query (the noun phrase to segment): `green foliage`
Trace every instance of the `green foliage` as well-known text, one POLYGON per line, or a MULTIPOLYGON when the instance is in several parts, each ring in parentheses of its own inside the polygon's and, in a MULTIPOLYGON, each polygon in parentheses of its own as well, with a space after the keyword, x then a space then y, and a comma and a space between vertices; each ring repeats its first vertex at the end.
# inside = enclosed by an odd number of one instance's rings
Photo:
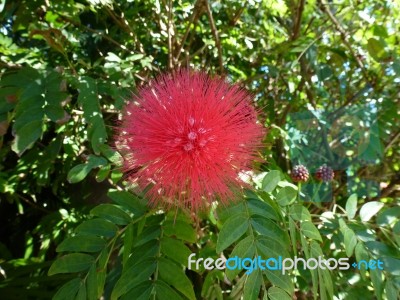
POLYGON ((0 292, 3 299, 269 299, 398 299, 400 291, 400 257, 399 146, 398 89, 400 73, 399 42, 397 32, 400 7, 396 1, 293 1, 289 0, 225 1, 114 1, 110 0, 60 1, 2 0, 0 5, 0 292), (249 174, 249 187, 230 205, 213 204, 206 212, 166 211, 148 208, 144 194, 134 194, 134 185, 127 184, 121 170, 124 153, 115 151, 113 132, 124 104, 138 88, 146 84, 158 73, 179 67, 190 67, 225 76, 232 82, 238 81, 254 95, 261 121, 269 129, 254 174, 249 174), (244 270, 194 268, 187 263, 190 253, 204 259, 239 257, 258 258, 349 258, 349 264, 361 264, 372 259, 383 261, 384 269, 289 269, 284 275, 280 270, 256 269, 249 274, 244 270), (316 180, 294 185, 287 174, 292 166, 299 163, 308 166, 311 176, 321 164, 326 164, 336 170, 333 182, 317 184, 316 180))

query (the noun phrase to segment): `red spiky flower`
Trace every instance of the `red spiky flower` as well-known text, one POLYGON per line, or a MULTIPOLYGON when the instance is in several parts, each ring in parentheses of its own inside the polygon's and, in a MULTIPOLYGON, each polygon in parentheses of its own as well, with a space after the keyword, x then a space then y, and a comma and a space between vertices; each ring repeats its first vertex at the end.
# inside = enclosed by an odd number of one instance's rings
POLYGON ((129 180, 138 184, 141 189, 146 191, 146 195, 152 205, 160 204, 168 209, 172 206, 187 207, 196 210, 217 199, 224 203, 234 199, 234 195, 244 184, 238 177, 239 172, 250 170, 250 165, 256 155, 256 150, 261 144, 264 133, 262 126, 258 124, 256 110, 252 107, 250 94, 236 85, 231 85, 221 78, 211 78, 204 73, 187 70, 182 70, 177 72, 160 76, 146 87, 141 89, 131 102, 126 107, 122 117, 121 125, 117 131, 117 142, 124 158, 124 171, 128 173, 129 180))

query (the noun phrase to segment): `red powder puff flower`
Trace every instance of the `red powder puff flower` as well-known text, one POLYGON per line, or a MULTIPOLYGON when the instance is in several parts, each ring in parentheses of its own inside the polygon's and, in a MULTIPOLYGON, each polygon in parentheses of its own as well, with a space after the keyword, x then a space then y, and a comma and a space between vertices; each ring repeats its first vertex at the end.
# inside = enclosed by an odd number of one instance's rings
POLYGON ((193 210, 204 208, 206 204, 218 199, 223 203, 233 200, 235 192, 244 184, 237 175, 241 172, 248 171, 265 132, 261 125, 257 123, 257 114, 251 103, 251 95, 236 85, 231 85, 219 77, 212 79, 203 73, 183 70, 172 74, 162 75, 149 85, 139 91, 132 101, 127 105, 123 114, 122 122, 117 132, 117 142, 124 150, 124 170, 130 175, 129 180, 136 182, 143 191, 146 187, 147 197, 152 205, 160 204, 167 208, 172 206, 189 207, 193 210))

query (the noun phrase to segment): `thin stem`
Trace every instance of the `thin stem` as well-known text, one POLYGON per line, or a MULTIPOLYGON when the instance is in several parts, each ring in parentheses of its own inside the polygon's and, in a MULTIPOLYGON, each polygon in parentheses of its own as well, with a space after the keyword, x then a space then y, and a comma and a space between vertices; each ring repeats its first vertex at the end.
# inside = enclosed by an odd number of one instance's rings
POLYGON ((168 37, 168 66, 170 70, 173 69, 173 64, 172 51, 173 53, 172 46, 172 36, 171 32, 172 28, 171 26, 172 22, 172 1, 170 0, 168 0, 168 26, 167 31, 168 37))

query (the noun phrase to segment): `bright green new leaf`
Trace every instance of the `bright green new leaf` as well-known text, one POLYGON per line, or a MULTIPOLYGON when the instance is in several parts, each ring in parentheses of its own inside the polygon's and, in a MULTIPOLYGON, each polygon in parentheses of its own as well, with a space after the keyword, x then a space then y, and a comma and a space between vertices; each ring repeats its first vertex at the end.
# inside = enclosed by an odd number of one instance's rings
POLYGON ((357 208, 357 194, 351 194, 346 203, 346 209, 347 215, 349 219, 350 220, 354 218, 356 214, 357 208))
POLYGON ((262 182, 262 189, 267 192, 269 193, 273 191, 276 187, 281 179, 280 171, 276 170, 272 170, 266 174, 262 182))
POLYGON ((297 195, 297 191, 293 188, 289 186, 288 186, 280 189, 277 195, 277 201, 281 206, 285 206, 289 204, 293 201, 294 201, 297 195))
POLYGON ((360 215, 361 221, 365 222, 369 221, 372 217, 378 213, 380 209, 384 206, 384 203, 376 201, 372 201, 364 204, 361 208, 359 213, 360 215))

